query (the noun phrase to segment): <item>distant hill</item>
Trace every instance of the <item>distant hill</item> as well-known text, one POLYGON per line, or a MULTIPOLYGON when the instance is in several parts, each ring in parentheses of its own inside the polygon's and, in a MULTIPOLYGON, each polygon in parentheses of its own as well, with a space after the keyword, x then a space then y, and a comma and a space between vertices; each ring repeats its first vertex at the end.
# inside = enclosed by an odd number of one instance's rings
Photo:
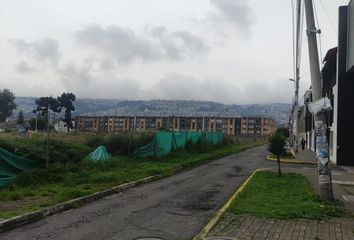
MULTIPOLYGON (((212 115, 216 116, 245 117, 271 117, 276 120, 279 125, 286 125, 290 113, 291 105, 282 103, 266 104, 251 104, 243 105, 227 104, 205 101, 168 100, 156 100, 142 101, 138 100, 134 101, 116 100, 90 99, 77 99, 74 104, 76 108, 74 115, 128 115, 132 116, 136 115, 147 116, 208 116, 212 115)), ((18 105, 18 109, 14 114, 16 117, 19 110, 23 111, 25 116, 28 117, 34 116, 32 111, 35 107, 35 97, 16 97, 15 101, 18 105)))

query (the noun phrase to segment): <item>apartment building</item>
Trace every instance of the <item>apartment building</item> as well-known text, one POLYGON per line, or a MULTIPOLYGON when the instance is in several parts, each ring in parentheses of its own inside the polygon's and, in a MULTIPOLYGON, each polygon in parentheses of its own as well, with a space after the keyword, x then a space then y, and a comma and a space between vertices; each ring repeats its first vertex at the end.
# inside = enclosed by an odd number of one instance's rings
POLYGON ((222 132, 227 135, 239 135, 262 136, 266 136, 275 132, 276 128, 276 124, 274 120, 270 118, 244 118, 222 117, 184 117, 180 116, 162 117, 147 117, 139 116, 135 117, 127 116, 75 116, 75 126, 78 131, 99 132, 104 132, 111 133, 127 131, 131 130, 140 131, 155 129, 166 129, 174 131, 197 131, 222 132))

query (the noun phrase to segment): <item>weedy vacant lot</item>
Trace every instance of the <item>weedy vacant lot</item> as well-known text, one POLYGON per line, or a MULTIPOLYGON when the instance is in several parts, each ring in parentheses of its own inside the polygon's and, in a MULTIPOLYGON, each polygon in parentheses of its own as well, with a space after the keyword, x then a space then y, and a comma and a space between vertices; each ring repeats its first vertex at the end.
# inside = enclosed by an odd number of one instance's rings
MULTIPOLYGON (((0 218, 7 218, 27 212, 39 209, 82 196, 86 195, 118 185, 149 176, 168 172, 175 169, 190 167, 211 159, 215 159, 241 151, 265 143, 260 139, 237 139, 227 138, 222 145, 212 146, 201 144, 189 145, 183 150, 176 151, 168 156, 156 159, 152 158, 136 158, 127 154, 153 140, 154 132, 147 133, 135 134, 125 133, 113 135, 100 135, 85 133, 51 134, 49 147, 50 157, 50 164, 48 169, 40 168, 19 175, 14 183, 9 186, 0 189, 0 218), (109 160, 98 162, 92 162, 85 157, 99 145, 105 145, 114 156, 109 160)), ((44 166, 46 149, 45 134, 38 134, 28 138, 20 138, 12 134, 0 134, 0 146, 17 154, 38 162, 40 166, 44 166)))

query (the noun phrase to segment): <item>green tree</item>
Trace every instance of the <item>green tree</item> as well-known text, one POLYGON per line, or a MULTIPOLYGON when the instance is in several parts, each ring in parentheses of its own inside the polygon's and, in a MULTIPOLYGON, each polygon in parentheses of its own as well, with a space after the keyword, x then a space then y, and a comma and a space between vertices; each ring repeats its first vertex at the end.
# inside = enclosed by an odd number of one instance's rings
POLYGON ((45 118, 39 114, 37 116, 37 121, 36 118, 33 118, 29 120, 30 129, 34 131, 35 129, 36 131, 36 120, 37 122, 37 130, 40 131, 44 131, 46 128, 46 124, 47 122, 45 118))
POLYGON ((22 110, 20 110, 19 113, 17 121, 18 126, 19 125, 24 125, 25 123, 24 116, 22 110))
POLYGON ((277 131, 282 133, 284 137, 288 138, 289 136, 289 129, 287 128, 278 128, 277 131))
POLYGON ((277 157, 278 171, 278 175, 281 176, 280 160, 280 156, 284 154, 285 152, 285 138, 281 132, 277 131, 271 136, 270 136, 267 148, 268 151, 277 157))
POLYGON ((61 93, 63 94, 59 97, 57 99, 60 105, 60 107, 65 108, 65 112, 63 121, 66 123, 67 127, 67 131, 69 132, 69 130, 73 128, 72 117, 71 111, 75 111, 75 107, 74 107, 73 103, 75 100, 76 96, 72 93, 61 93))
POLYGON ((49 112, 50 110, 57 113, 61 112, 61 109, 60 104, 58 100, 52 97, 41 97, 35 101, 35 103, 37 106, 34 112, 40 113, 46 118, 47 122, 46 126, 47 128, 46 155, 46 167, 48 170, 49 164, 49 112))
POLYGON ((61 112, 61 109, 60 104, 58 100, 52 97, 41 97, 35 101, 35 103, 37 106, 35 111, 40 113, 44 116, 46 116, 49 111, 50 110, 57 113, 61 112))
POLYGON ((4 90, 0 90, 0 122, 5 122, 6 118, 12 116, 13 110, 16 109, 17 106, 15 102, 14 101, 15 97, 13 93, 8 89, 2 89, 4 90))

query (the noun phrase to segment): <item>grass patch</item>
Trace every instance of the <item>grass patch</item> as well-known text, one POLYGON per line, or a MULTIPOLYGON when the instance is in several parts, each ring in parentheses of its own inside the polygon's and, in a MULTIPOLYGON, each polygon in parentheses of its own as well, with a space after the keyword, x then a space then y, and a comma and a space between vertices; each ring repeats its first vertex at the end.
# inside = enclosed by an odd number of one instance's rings
POLYGON ((236 198, 227 211, 239 214, 250 214, 262 217, 280 219, 292 219, 296 218, 307 219, 321 219, 327 217, 339 217, 345 214, 343 207, 338 203, 331 203, 323 201, 317 196, 313 192, 305 177, 301 175, 292 173, 285 173, 279 178, 275 172, 257 172, 251 179, 240 194, 236 198))
POLYGON ((0 218, 8 218, 31 211, 36 210, 89 194, 128 182, 140 179, 145 177, 162 173, 167 173, 175 169, 191 167, 199 164, 208 160, 215 159, 242 151, 265 143, 261 141, 250 140, 243 143, 229 143, 225 145, 209 149, 203 152, 191 152, 186 150, 176 151, 168 156, 157 159, 139 159, 126 156, 116 156, 110 160, 96 163, 85 160, 73 163, 69 162, 52 164, 48 170, 41 169, 19 175, 14 183, 7 187, 0 189, 0 218), (10 205, 12 207, 1 207, 10 205), (30 202, 26 199, 31 198, 30 202))

